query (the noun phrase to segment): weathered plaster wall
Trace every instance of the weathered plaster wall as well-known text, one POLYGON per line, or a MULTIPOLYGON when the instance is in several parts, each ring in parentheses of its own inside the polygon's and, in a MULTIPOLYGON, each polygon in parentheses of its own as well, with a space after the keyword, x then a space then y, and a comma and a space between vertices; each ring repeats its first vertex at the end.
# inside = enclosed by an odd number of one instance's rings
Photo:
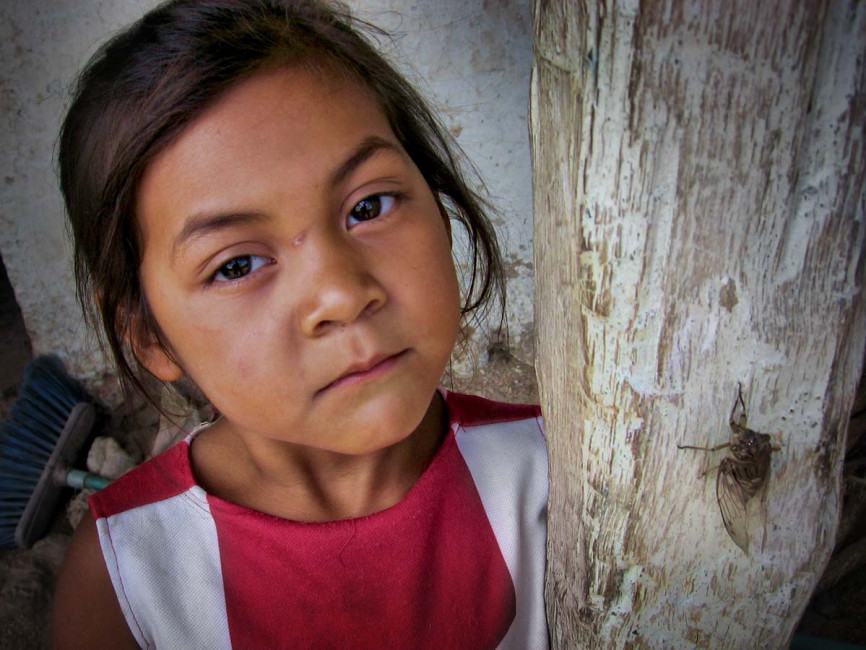
POLYGON ((0 124, 2 180, 0 188, 0 251, 31 339, 34 353, 57 352, 67 359, 73 373, 96 375, 105 367, 92 336, 87 335, 76 300, 62 204, 56 180, 54 153, 60 123, 67 100, 67 87, 78 69, 105 36, 130 21, 155 2, 135 1, 89 0, 78 2, 58 2, 54 0, 14 0, 0 4, 0 124))
MULTIPOLYGON (((106 37, 157 3, 152 0, 10 0, 0 5, 0 123, 2 178, 0 182, 0 249, 36 353, 54 351, 65 356, 76 373, 96 375, 105 367, 93 341, 85 332, 74 295, 69 251, 53 159, 59 125, 68 99, 68 86, 79 68, 106 37)), ((528 3, 518 0, 356 0, 350 3, 359 15, 394 32, 394 41, 383 45, 441 110, 443 120, 478 169, 499 212, 496 221, 502 235, 509 280, 509 327, 512 347, 519 360, 531 363, 532 295, 532 242, 530 160, 526 125, 532 42, 528 3)), ((482 331, 476 338, 474 359, 483 367, 488 359, 486 337, 482 331)), ((457 365, 457 373, 469 373, 472 364, 457 365)))

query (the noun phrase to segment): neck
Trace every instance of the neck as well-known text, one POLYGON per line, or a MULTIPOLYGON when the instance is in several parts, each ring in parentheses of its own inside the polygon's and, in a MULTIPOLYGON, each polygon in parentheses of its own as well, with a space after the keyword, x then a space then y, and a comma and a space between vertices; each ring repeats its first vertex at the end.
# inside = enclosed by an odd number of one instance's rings
POLYGON ((422 421, 412 434, 395 444, 370 454, 348 455, 250 435, 241 435, 219 422, 194 441, 192 456, 197 479, 208 492, 226 500, 269 514, 299 521, 320 522, 365 516, 388 508, 399 502, 415 484, 434 457, 447 431, 447 415, 442 396, 436 392, 422 421))

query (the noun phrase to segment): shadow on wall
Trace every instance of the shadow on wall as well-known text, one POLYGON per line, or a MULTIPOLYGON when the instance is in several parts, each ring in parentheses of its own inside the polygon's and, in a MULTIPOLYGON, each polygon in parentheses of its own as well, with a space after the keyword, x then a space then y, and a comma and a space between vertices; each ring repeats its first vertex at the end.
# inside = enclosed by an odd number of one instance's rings
POLYGON ((5 417, 17 393, 17 388, 21 380, 25 367, 32 357, 31 344, 24 323, 21 311, 0 256, 0 419, 5 417))

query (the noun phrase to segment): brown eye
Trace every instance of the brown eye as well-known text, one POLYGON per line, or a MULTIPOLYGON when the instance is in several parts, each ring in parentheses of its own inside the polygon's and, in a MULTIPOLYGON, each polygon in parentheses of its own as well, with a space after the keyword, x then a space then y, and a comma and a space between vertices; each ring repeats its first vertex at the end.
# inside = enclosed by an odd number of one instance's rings
POLYGON ((268 263, 268 259, 257 255, 245 255, 233 258, 221 266, 217 270, 212 279, 215 282, 228 282, 237 280, 260 268, 268 263))
POLYGON ((353 206, 348 216, 349 228, 359 223, 372 220, 390 211, 393 207, 396 201, 395 196, 386 194, 376 194, 363 199, 353 206))

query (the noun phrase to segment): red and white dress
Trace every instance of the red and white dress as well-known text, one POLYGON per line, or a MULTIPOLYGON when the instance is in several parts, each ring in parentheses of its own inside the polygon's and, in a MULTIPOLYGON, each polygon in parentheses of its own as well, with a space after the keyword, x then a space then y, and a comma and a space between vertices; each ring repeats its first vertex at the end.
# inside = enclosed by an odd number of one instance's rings
POLYGON ((139 645, 149 648, 328 648, 547 649, 547 632, 543 599, 548 471, 542 421, 537 407, 505 404, 444 390, 451 428, 429 467, 406 496, 394 506, 366 517, 322 523, 303 523, 267 515, 209 495, 195 482, 190 463, 190 437, 89 498, 107 567, 126 620, 139 645))

